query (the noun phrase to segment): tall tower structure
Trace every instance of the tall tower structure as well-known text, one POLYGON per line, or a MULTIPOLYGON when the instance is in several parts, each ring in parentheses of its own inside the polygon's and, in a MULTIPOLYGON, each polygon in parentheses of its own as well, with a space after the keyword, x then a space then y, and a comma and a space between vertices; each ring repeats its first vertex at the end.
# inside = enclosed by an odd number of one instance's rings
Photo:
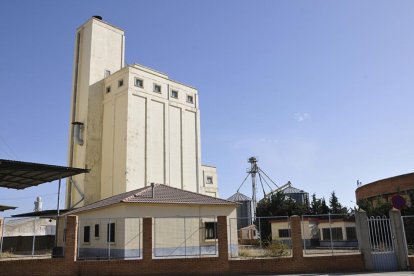
POLYGON ((216 167, 201 165, 200 120, 198 93, 195 88, 172 80, 165 74, 137 64, 124 66, 124 31, 105 22, 99 17, 93 17, 79 28, 76 35, 74 72, 72 98, 71 126, 69 148, 69 166, 86 167, 91 170, 89 174, 74 177, 67 182, 67 208, 82 206, 113 195, 129 191, 156 183, 160 183, 187 190, 218 197, 216 167))

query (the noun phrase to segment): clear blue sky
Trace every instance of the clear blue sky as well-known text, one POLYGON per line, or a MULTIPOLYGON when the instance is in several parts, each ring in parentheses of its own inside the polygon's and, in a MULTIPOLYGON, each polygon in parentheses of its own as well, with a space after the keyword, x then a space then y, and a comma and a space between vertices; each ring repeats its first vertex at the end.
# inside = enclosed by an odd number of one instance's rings
MULTIPOLYGON (((0 13, 0 158, 66 165, 72 71, 75 30, 91 16, 97 14, 126 31, 126 63, 139 63, 166 73, 173 79, 193 85, 199 90, 201 117, 202 161, 218 167, 220 195, 225 198, 232 195, 245 177, 247 158, 253 155, 259 157, 259 164, 280 186, 290 180, 294 186, 327 199, 334 189, 343 205, 352 206, 357 179, 364 183, 413 171, 414 143, 414 2, 410 1, 44 1, 10 1, 2 1, 0 13)), ((56 182, 21 191, 0 189, 0 204, 19 206, 17 210, 2 215, 31 211, 36 196, 43 196, 45 209, 56 208, 56 182)), ((245 185, 242 192, 250 196, 250 187, 245 185)))

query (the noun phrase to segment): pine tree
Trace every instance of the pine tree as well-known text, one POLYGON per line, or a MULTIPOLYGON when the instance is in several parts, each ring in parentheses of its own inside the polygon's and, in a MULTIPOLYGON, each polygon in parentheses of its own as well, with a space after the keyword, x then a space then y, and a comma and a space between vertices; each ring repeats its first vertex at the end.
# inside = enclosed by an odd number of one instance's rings
POLYGON ((330 211, 329 207, 326 204, 326 202, 324 198, 323 197, 321 201, 320 214, 328 214, 330 211))
POLYGON ((339 202, 339 201, 334 191, 333 191, 329 200, 329 202, 330 212, 333 214, 346 214, 347 212, 347 208, 342 206, 339 202))
POLYGON ((316 193, 312 194, 312 199, 310 209, 310 214, 315 215, 320 213, 321 209, 321 200, 316 198, 316 193))

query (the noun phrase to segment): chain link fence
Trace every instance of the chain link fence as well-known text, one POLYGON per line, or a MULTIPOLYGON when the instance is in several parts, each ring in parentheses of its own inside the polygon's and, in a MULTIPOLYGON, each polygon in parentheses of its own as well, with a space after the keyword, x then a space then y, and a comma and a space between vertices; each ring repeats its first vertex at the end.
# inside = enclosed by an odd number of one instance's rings
POLYGON ((405 238, 407 246, 408 254, 409 255, 414 255, 414 216, 402 216, 402 220, 404 227, 405 238))
POLYGON ((301 224, 302 230, 302 236, 304 248, 304 255, 338 255, 359 253, 359 250, 356 229, 355 216, 351 215, 331 214, 326 214, 322 215, 303 215, 301 224))
POLYGON ((0 229, 0 259, 7 259, 40 258, 63 257, 64 251, 64 243, 63 230, 66 226, 66 219, 63 217, 60 218, 58 224, 56 218, 26 217, 20 218, 3 218, 0 229), (58 233, 58 237, 56 237, 56 231, 57 225, 62 231, 58 233))
POLYGON ((280 257, 291 256, 291 235, 289 218, 285 216, 280 217, 257 217, 256 219, 250 218, 231 218, 229 221, 230 258, 247 258, 280 257))
POLYGON ((77 259, 82 260, 93 259, 97 260, 102 259, 138 259, 142 258, 142 218, 130 218, 81 218, 78 222, 78 252, 77 259))
POLYGON ((155 258, 178 258, 193 257, 218 256, 217 216, 207 216, 205 217, 164 217, 153 218, 153 254, 155 258))

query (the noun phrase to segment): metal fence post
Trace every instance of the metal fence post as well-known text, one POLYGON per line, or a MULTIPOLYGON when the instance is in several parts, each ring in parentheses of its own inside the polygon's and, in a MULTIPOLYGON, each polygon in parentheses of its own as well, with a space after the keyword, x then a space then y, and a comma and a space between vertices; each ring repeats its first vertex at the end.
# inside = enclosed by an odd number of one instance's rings
POLYGON ((0 255, 3 251, 3 243, 4 231, 5 219, 0 219, 1 225, 1 238, 0 251, 0 255))
POLYGON ((261 222, 260 217, 255 218, 258 219, 259 229, 260 241, 259 239, 260 248, 262 248, 262 237, 261 226, 261 222))
POLYGON ((184 250, 184 255, 187 256, 187 246, 186 231, 186 219, 184 216, 183 220, 184 228, 184 247, 185 245, 184 250))
POLYGON ((333 242, 332 227, 331 218, 331 214, 329 211, 328 216, 329 222, 330 236, 331 250, 331 254, 334 255, 333 250, 333 242))
POLYGON ((38 218, 34 218, 34 219, 33 223, 34 222, 33 226, 34 226, 33 236, 32 243, 32 258, 34 255, 35 245, 36 229, 36 219, 38 218))
POLYGON ((108 219, 107 228, 108 237, 107 235, 108 248, 108 259, 111 259, 111 219, 108 219))

